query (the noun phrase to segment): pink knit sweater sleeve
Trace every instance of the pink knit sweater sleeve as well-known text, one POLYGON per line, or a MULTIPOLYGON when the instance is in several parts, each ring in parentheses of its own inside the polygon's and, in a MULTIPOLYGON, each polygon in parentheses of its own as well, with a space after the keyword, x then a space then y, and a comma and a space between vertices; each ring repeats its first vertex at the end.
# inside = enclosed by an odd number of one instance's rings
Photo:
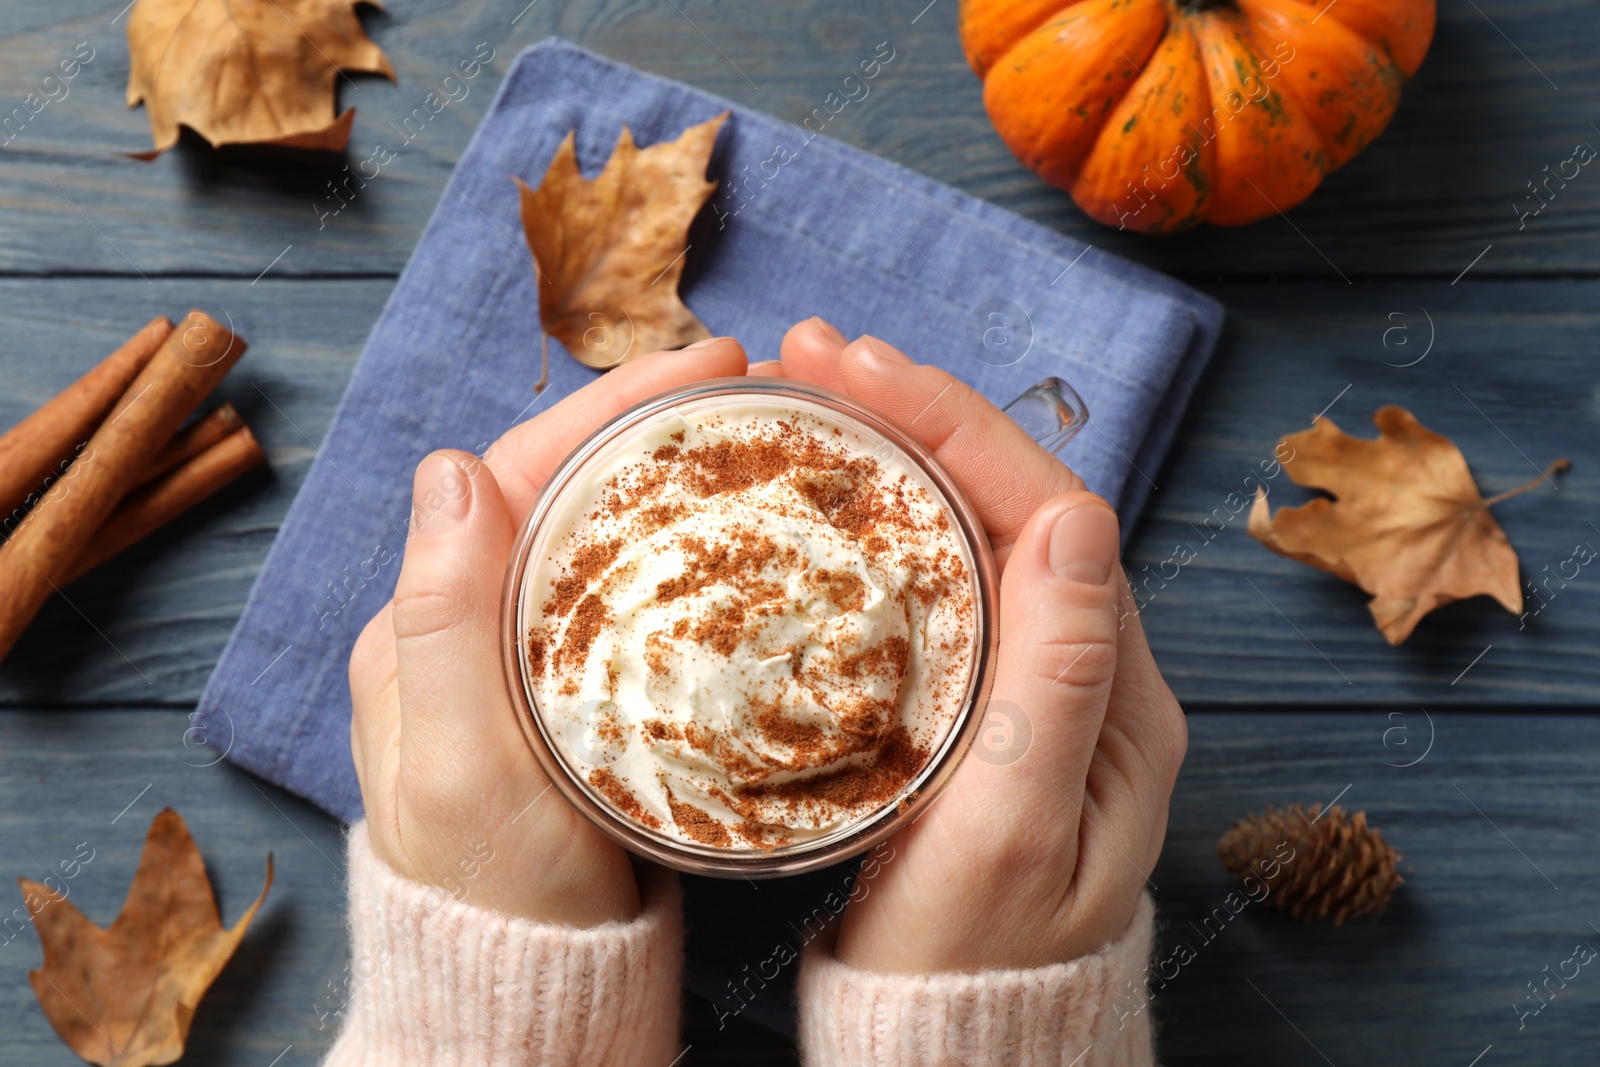
POLYGON ((1149 1067, 1154 1063, 1144 978, 1153 938, 1153 903, 1146 895, 1126 933, 1094 954, 1066 963, 1034 969, 912 976, 875 974, 840 963, 816 945, 807 952, 799 978, 801 1050, 806 1067, 950 1067, 977 1064, 995 1067, 1149 1067))
POLYGON ((682 945, 680 896, 675 879, 664 877, 644 888, 645 908, 636 920, 586 930, 534 922, 480 909, 401 876, 373 855, 364 823, 357 823, 349 834, 348 861, 352 958, 343 1029, 323 1067, 633 1067, 665 1067, 676 1054, 682 945))

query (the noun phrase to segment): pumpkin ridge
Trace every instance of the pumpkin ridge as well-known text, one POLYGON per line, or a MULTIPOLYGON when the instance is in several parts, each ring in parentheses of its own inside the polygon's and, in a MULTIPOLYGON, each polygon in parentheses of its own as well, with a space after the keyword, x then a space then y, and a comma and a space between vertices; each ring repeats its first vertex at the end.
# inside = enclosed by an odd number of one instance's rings
MULTIPOLYGON (((1404 75, 1388 49, 1338 21, 1307 35, 1312 19, 1288 29, 1279 47, 1289 45, 1292 36, 1302 66, 1309 64, 1339 78, 1327 78, 1321 98, 1308 99, 1302 94, 1310 87, 1296 79, 1300 71, 1284 65, 1289 72, 1279 79, 1281 92, 1300 105, 1302 116, 1317 136, 1327 161, 1326 172, 1332 172, 1345 164, 1385 131, 1397 108, 1404 75), (1330 116, 1325 112, 1330 106, 1338 114, 1330 116)), ((1268 23, 1274 20, 1306 19, 1311 8, 1301 0, 1238 0, 1254 41, 1265 44, 1262 34, 1272 35, 1268 23)))
MULTIPOLYGON (((1285 83, 1279 91, 1299 106, 1300 112, 1299 120, 1309 125, 1325 156, 1328 154, 1330 146, 1322 133, 1310 119, 1310 109, 1294 90, 1291 84, 1285 83)), ((1252 8, 1246 3, 1241 5, 1241 13, 1246 20, 1247 34, 1251 43, 1256 49, 1258 54, 1263 54, 1260 46, 1264 43, 1257 39, 1258 20, 1252 17, 1252 8)), ((1300 0, 1288 0, 1300 6, 1307 6, 1300 0)), ((1285 39, 1280 45, 1288 43, 1285 39)), ((1330 171, 1335 168, 1327 167, 1330 171)))
POLYGON ((1004 61, 1017 45, 1044 25, 1090 0, 1031 0, 1032 8, 1027 0, 1013 0, 1001 6, 983 3, 979 0, 961 0, 958 17, 958 33, 970 65, 981 78, 986 77, 989 71, 1004 61))
MULTIPOLYGON (((1145 70, 1159 51, 1171 30, 1172 22, 1169 16, 1147 51, 1137 59, 1124 52, 1107 38, 1108 43, 1134 68, 1134 76, 1127 79, 1119 91, 1114 92, 1095 131, 1096 140, 1109 124, 1111 117, 1144 75, 1145 70)), ((1104 31, 1089 15, 1083 16, 1096 31, 1104 37, 1104 31)), ((1074 7, 1087 5, 1093 0, 1080 0, 1074 7)), ((1158 4, 1162 0, 1152 0, 1158 4)))
MULTIPOLYGON (((1199 181, 1184 168, 1185 178, 1197 186, 1198 199, 1193 212, 1189 218, 1182 220, 1177 228, 1186 229, 1208 220, 1212 194, 1219 176, 1214 152, 1203 152, 1200 161, 1203 165, 1198 168, 1199 181)), ((1212 85, 1202 66, 1202 77, 1198 80, 1202 91, 1197 96, 1197 101, 1208 115, 1212 112, 1212 85)), ((1192 63, 1203 64, 1199 39, 1186 25, 1185 30, 1190 39, 1192 51, 1192 63)), ((1188 128, 1200 132, 1190 119, 1185 123, 1188 128)), ((1196 146, 1197 152, 1200 147, 1210 147, 1208 140, 1201 146, 1196 146)))
POLYGON ((1280 93, 1263 72, 1263 59, 1244 14, 1237 10, 1224 13, 1214 11, 1193 17, 1210 88, 1212 109, 1205 122, 1226 108, 1212 134, 1218 175, 1227 175, 1231 181, 1220 181, 1210 204, 1209 220, 1217 225, 1239 225, 1298 204, 1318 186, 1326 169, 1322 144, 1297 100, 1280 93))
POLYGON ((1100 222, 1137 232, 1164 233, 1190 228, 1205 219, 1215 177, 1210 143, 1188 117, 1197 108, 1209 112, 1210 85, 1201 68, 1197 40, 1187 19, 1175 16, 1142 73, 1111 112, 1070 191, 1081 208, 1100 222))
POLYGON ((1109 119, 1165 37, 1170 25, 1168 0, 1085 0, 1066 8, 1022 39, 992 67, 984 84, 985 105, 998 132, 1019 160, 1058 188, 1070 188, 1109 119), (1073 73, 1078 66, 1101 75, 1097 78, 1073 73))
MULTIPOLYGON (((1156 35, 1147 52, 1137 59, 1122 51, 1107 36, 1106 41, 1134 68, 1135 76, 1128 79, 1121 89, 1112 95, 1094 131, 1094 141, 1091 146, 1097 141, 1110 123, 1111 117, 1128 97, 1144 74, 1146 68, 1161 48, 1171 30, 1172 20, 1169 15, 1160 33, 1156 35)), ((1105 32, 1090 16, 1082 15, 1084 19, 1104 38, 1105 32)), ((1071 7, 1087 6, 1094 0, 1076 0, 1071 7)), ((1165 5, 1164 0, 1153 0, 1153 2, 1165 5)), ((1119 0, 1112 0, 1114 5, 1119 0)))
POLYGON ((1437 14, 1435 0, 1291 0, 1295 4, 1316 12, 1317 19, 1326 13, 1335 22, 1389 56, 1406 81, 1415 74, 1430 47, 1435 28, 1437 14))

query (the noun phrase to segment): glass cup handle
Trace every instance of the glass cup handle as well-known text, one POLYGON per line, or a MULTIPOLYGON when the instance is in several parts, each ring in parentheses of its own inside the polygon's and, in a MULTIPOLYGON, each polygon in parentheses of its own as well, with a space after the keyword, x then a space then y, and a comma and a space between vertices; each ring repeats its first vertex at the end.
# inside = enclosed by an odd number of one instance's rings
POLYGON ((1089 410, 1084 400, 1067 382, 1058 377, 1049 377, 1031 387, 1005 405, 1002 410, 1023 428, 1031 437, 1052 454, 1057 453, 1080 431, 1089 418, 1089 410))

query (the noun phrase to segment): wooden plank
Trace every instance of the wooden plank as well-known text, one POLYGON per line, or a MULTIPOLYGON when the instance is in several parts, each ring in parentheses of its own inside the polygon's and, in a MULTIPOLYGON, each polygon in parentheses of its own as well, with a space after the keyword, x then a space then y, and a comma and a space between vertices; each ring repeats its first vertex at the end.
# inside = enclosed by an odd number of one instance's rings
MULTIPOLYGON (((1230 516, 1229 493, 1244 492, 1278 439, 1336 400, 1327 415, 1351 432, 1371 434, 1365 419, 1384 402, 1404 403, 1428 425, 1459 440, 1483 487, 1492 492, 1525 482, 1539 464, 1566 454, 1577 463, 1558 491, 1541 490, 1496 508, 1532 580, 1560 573, 1580 541, 1600 548, 1600 418, 1592 360, 1600 296, 1585 282, 1474 282, 1222 285, 1212 290, 1230 308, 1228 331, 1164 470, 1147 472, 1159 487, 1131 544, 1129 567, 1148 598, 1144 624, 1175 690, 1185 702, 1458 704, 1462 703, 1595 704, 1600 690, 1600 574, 1586 566, 1563 588, 1557 578, 1527 627, 1485 599, 1455 604, 1424 622, 1407 646, 1390 649, 1372 626, 1359 590, 1261 549, 1244 535, 1243 512, 1230 516), (1160 577, 1183 542, 1196 556, 1161 587, 1160 577), (1435 349, 1413 367, 1395 367, 1422 354, 1429 332, 1424 308, 1434 321, 1435 349)), ((358 350, 390 287, 386 280, 290 281, 0 280, 0 329, 10 341, 0 360, 0 425, 10 425, 86 369, 154 312, 177 315, 196 301, 232 318, 252 349, 224 388, 265 443, 273 470, 230 491, 52 602, 0 674, 0 704, 192 704, 225 643, 275 531, 322 438, 358 350)), ((1308 495, 1283 484, 1281 503, 1308 495)))
POLYGON ((185 711, 45 713, 6 712, 0 715, 0 851, 3 858, 8 924, 0 938, 0 1026, 9 1063, 48 1065, 81 1063, 55 1036, 35 1001, 26 976, 41 960, 37 936, 11 912, 21 902, 9 879, 54 874, 74 905, 103 926, 120 910, 150 821, 163 806, 174 806, 184 816, 207 862, 224 921, 231 923, 259 893, 268 852, 275 857, 275 882, 265 905, 234 958, 204 999, 191 1034, 185 1062, 262 1067, 284 1053, 277 1067, 310 1067, 330 1045, 338 1025, 332 993, 345 968, 343 846, 339 826, 311 806, 216 760, 220 738, 200 745, 185 711), (75 855, 93 857, 63 883, 59 865, 75 855))
MULTIPOLYGON (((1186 943, 1195 957, 1170 976, 1154 1000, 1163 1064, 1259 1066, 1321 1062, 1311 1044, 1335 1064, 1467 1063, 1492 1044, 1484 1063, 1588 1064, 1600 1030, 1600 986, 1586 970, 1519 1031, 1512 1003, 1531 1008, 1525 983, 1542 981, 1582 941, 1600 945, 1589 923, 1600 916, 1600 891, 1592 879, 1600 790, 1589 763, 1600 742, 1600 716, 1442 711, 1400 718, 1372 709, 1345 713, 1222 713, 1190 716, 1191 750, 1175 794, 1165 856, 1155 873, 1164 959, 1186 943), (1385 916, 1340 928, 1298 924, 1257 904, 1203 928, 1230 891, 1213 842, 1236 818, 1270 804, 1328 802, 1341 793, 1340 804, 1367 813, 1402 853, 1407 881, 1385 916)), ((255 895, 265 852, 275 854, 278 879, 266 910, 197 1016, 189 1058, 220 1067, 260 1067, 292 1045, 278 1067, 314 1065, 336 1025, 317 1026, 344 965, 342 858, 337 828, 316 812, 226 764, 204 767, 216 750, 184 744, 184 711, 9 711, 0 713, 0 852, 7 875, 42 876, 85 840, 97 851, 70 888, 70 898, 96 920, 108 921, 120 905, 148 821, 163 804, 176 805, 191 823, 229 919, 255 895)), ((39 962, 31 931, 0 943, 0 1024, 13 1062, 66 1067, 77 1062, 56 1040, 29 994, 24 973, 39 962)), ((685 1019, 686 1064, 795 1063, 790 1045, 741 1019, 722 1031, 704 1003, 692 1002, 685 1019)))
POLYGON ((1212 287, 1230 314, 1220 351, 1194 399, 1165 471, 1148 473, 1158 485, 1131 548, 1130 570, 1145 602, 1144 622, 1163 669, 1183 699, 1273 705, 1316 703, 1568 703, 1595 706, 1600 696, 1600 567, 1569 562, 1580 544, 1591 561, 1600 547, 1600 415, 1592 360, 1600 308, 1593 285, 1575 282, 1472 282, 1445 282, 1344 286, 1241 284, 1212 287), (1408 407, 1426 425, 1458 442, 1486 495, 1523 484, 1558 456, 1571 457, 1575 468, 1558 483, 1497 506, 1495 512, 1520 555, 1524 581, 1540 584, 1525 622, 1483 597, 1453 604, 1424 620, 1406 645, 1391 649, 1373 626, 1361 591, 1312 568, 1271 554, 1244 534, 1248 500, 1259 483, 1276 495, 1275 508, 1311 497, 1284 478, 1261 479, 1279 436, 1305 428, 1321 410, 1349 433, 1374 438, 1370 415, 1388 402, 1408 407))
POLYGON ((399 86, 365 75, 341 81, 340 103, 359 108, 351 151, 340 159, 209 149, 192 142, 148 165, 122 154, 148 146, 147 118, 122 106, 128 65, 121 0, 64 0, 44 7, 8 3, 0 13, 0 114, 22 104, 46 74, 84 42, 94 58, 0 150, 0 271, 141 274, 205 271, 252 277, 271 264, 275 274, 394 273, 402 266, 499 79, 518 50, 554 33, 648 71, 672 77, 796 122, 810 114, 879 42, 891 41, 897 54, 865 99, 830 123, 827 133, 1140 262, 1193 277, 1286 276, 1327 279, 1401 275, 1454 276, 1487 249, 1474 274, 1594 272, 1600 264, 1600 180, 1586 168, 1569 182, 1552 181, 1549 206, 1523 223, 1514 202, 1532 208, 1528 186, 1571 156, 1576 142, 1600 143, 1584 105, 1600 90, 1600 70, 1589 60, 1600 11, 1584 0, 1442 4, 1434 51, 1411 86, 1390 131, 1286 220, 1273 218, 1241 230, 1204 230, 1166 241, 1134 237, 1090 222, 1015 162, 986 121, 978 82, 959 53, 955 1, 877 0, 855 5, 645 4, 624 0, 529 4, 524 0, 407 0, 365 20, 398 69, 399 86), (331 206, 327 187, 384 141, 481 46, 494 50, 494 61, 422 128, 340 216, 319 224, 316 205, 331 206))
POLYGON ((1435 712, 1432 726, 1415 710, 1401 719, 1377 711, 1347 714, 1191 714, 1191 749, 1173 800, 1166 852, 1155 873, 1162 945, 1158 966, 1188 944, 1194 961, 1159 972, 1173 977, 1155 996, 1161 1063, 1170 1065, 1393 1064, 1589 1064, 1600 1032, 1600 977, 1587 967, 1538 1014, 1519 1023, 1513 1004, 1537 1009, 1526 983, 1538 987, 1583 941, 1600 948, 1600 889, 1595 882, 1595 822, 1600 804, 1590 756, 1600 742, 1600 721, 1592 716, 1435 712), (1215 855, 1214 842, 1236 819, 1271 804, 1328 802, 1346 788, 1340 803, 1350 811, 1364 810, 1403 856, 1404 884, 1384 916, 1343 926, 1303 925, 1255 903, 1204 928, 1214 908, 1230 915, 1229 882, 1215 855))

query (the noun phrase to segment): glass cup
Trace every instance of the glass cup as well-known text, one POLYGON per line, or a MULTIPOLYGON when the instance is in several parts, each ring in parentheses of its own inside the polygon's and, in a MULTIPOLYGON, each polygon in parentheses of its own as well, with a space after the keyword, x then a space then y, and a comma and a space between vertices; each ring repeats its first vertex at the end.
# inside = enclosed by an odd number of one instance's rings
MULTIPOLYGON (((580 443, 549 478, 519 532, 508 568, 502 603, 503 665, 518 723, 542 768, 565 799, 609 837, 633 853, 681 871, 712 876, 758 878, 791 875, 841 862, 869 849, 919 817, 947 783, 978 734, 991 685, 998 640, 998 574, 980 519, 958 486, 926 448, 875 413, 834 390, 778 378, 736 377, 695 383, 657 395, 615 416, 580 443), (650 828, 622 810, 590 783, 588 773, 607 762, 608 754, 579 723, 554 724, 546 718, 529 664, 527 639, 540 598, 531 586, 538 568, 529 564, 543 556, 582 476, 623 448, 635 432, 671 419, 679 419, 754 400, 812 411, 854 430, 881 459, 893 455, 918 470, 953 520, 968 553, 975 635, 971 665, 959 709, 920 771, 893 797, 870 812, 820 836, 768 849, 711 845, 687 841, 650 828)), ((1080 429, 1088 414, 1081 398, 1059 379, 1046 379, 1016 399, 1005 409, 1049 450, 1056 451, 1080 429)))

